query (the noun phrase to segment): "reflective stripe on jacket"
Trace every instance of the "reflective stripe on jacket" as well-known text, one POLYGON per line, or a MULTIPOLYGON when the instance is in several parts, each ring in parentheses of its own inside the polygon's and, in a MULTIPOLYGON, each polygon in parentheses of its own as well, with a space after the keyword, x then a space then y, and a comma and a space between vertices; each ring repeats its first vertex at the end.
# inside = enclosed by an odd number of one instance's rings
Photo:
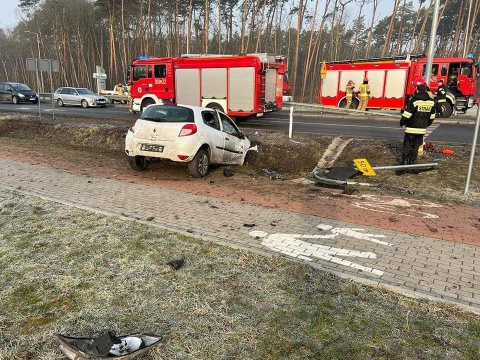
POLYGON ((346 88, 346 96, 350 96, 350 98, 353 94, 353 91, 355 87, 355 84, 351 84, 353 85, 347 85, 346 88))
POLYGON ((445 85, 440 85, 435 93, 437 100, 437 102, 446 102, 446 89, 445 85))
POLYGON ((370 96, 370 86, 367 84, 361 84, 359 87, 359 97, 362 98, 369 98, 370 96))
POLYGON ((409 100, 400 120, 400 126, 404 126, 406 127, 405 131, 409 133, 418 134, 424 134, 427 127, 431 125, 435 117, 435 103, 426 91, 420 91, 412 96, 409 100))

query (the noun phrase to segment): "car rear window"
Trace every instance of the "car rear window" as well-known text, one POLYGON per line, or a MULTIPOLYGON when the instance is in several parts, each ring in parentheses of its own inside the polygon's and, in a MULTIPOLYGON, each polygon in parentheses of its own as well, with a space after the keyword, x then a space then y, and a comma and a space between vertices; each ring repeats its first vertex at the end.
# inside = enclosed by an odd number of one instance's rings
POLYGON ((174 106, 170 106, 154 105, 146 108, 141 115, 140 119, 152 121, 157 122, 185 122, 194 123, 194 114, 192 109, 181 107, 174 106))

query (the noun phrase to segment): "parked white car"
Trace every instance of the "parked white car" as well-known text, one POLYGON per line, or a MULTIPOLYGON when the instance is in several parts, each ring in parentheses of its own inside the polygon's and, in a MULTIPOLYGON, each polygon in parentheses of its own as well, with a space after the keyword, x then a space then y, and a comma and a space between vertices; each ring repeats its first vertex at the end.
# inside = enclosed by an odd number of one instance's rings
POLYGON ((189 172, 192 177, 203 177, 207 175, 210 164, 230 164, 243 165, 248 150, 252 150, 250 142, 231 119, 225 114, 217 110, 195 106, 179 105, 149 105, 143 112, 141 116, 127 132, 125 140, 125 151, 129 158, 130 166, 137 171, 145 171, 154 160, 166 160, 187 163, 189 172))
POLYGON ((109 101, 106 97, 97 94, 90 90, 85 88, 66 87, 62 87, 57 89, 53 95, 54 99, 58 106, 71 105, 82 106, 83 108, 94 107, 105 107, 109 101))

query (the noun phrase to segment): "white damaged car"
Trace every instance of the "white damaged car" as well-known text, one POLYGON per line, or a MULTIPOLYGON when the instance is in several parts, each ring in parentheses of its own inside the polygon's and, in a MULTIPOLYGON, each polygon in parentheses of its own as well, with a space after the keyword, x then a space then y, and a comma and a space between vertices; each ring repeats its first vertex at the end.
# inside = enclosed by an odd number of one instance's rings
POLYGON ((251 147, 250 142, 231 119, 225 114, 215 109, 184 105, 149 105, 143 112, 141 116, 127 132, 125 140, 125 151, 129 158, 130 166, 137 171, 145 171, 151 163, 157 160, 167 160, 178 162, 187 163, 190 175, 197 178, 207 176, 210 164, 243 165, 248 150, 257 150, 251 147))

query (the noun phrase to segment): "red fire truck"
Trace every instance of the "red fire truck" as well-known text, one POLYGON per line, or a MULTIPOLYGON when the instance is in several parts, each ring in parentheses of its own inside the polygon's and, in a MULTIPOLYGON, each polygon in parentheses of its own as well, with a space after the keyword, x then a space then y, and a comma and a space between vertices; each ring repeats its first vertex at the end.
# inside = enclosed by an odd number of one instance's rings
MULTIPOLYGON (((371 96, 367 106, 373 109, 404 109, 409 97, 414 91, 414 80, 425 73, 427 59, 425 55, 368 59, 349 61, 335 61, 326 63, 322 70, 325 78, 321 81, 318 100, 320 104, 327 106, 346 107, 345 89, 347 83, 350 79, 355 83, 357 88, 367 77, 371 90, 371 96)), ((435 92, 438 87, 438 82, 441 78, 447 87, 447 102, 442 105, 441 117, 450 117, 454 111, 465 112, 475 104, 475 94, 479 72, 479 67, 470 56, 465 58, 433 58, 432 69, 429 86, 431 91, 435 92)), ((350 107, 356 109, 359 102, 356 92, 350 107)))
POLYGON ((138 112, 150 104, 173 103, 202 106, 219 109, 239 121, 245 120, 252 116, 261 116, 264 112, 280 110, 282 106, 283 76, 286 70, 285 57, 265 54, 249 54, 245 55, 184 55, 180 57, 143 57, 132 61, 129 78, 129 82, 132 100, 131 105, 131 112, 138 112))

